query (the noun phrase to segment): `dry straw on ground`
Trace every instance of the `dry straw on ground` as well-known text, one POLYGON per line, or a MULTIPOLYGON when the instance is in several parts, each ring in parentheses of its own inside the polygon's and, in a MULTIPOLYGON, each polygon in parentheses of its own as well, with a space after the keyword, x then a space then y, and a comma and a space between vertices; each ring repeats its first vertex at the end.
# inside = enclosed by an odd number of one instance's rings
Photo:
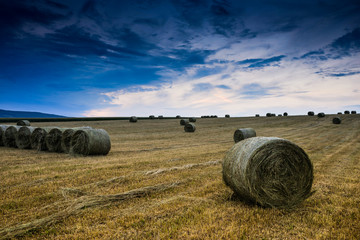
POLYGON ((35 128, 33 127, 25 126, 21 126, 23 127, 20 127, 16 135, 16 144, 19 149, 31 149, 31 135, 35 128))
POLYGON ((83 155, 107 155, 111 148, 111 143, 110 138, 108 134, 105 130, 101 129, 81 129, 83 130, 78 130, 72 135, 71 142, 70 153, 74 155, 78 154, 83 155))
POLYGON ((21 126, 16 126, 12 125, 7 127, 3 135, 3 140, 4 146, 9 147, 17 147, 16 142, 16 136, 17 132, 20 127, 21 126))
POLYGON ((234 133, 233 138, 235 142, 236 143, 245 139, 253 137, 256 137, 256 133, 254 129, 252 128, 240 128, 242 129, 237 129, 234 133))
POLYGON ((223 162, 223 179, 225 183, 233 189, 236 194, 245 201, 257 203, 265 207, 292 208, 300 203, 311 195, 311 190, 313 179, 313 165, 305 152, 297 145, 287 140, 273 137, 255 137, 241 141, 233 146, 227 153, 223 162))
POLYGON ((196 128, 195 124, 193 123, 186 123, 184 127, 185 132, 195 132, 196 128))
POLYGON ((26 120, 19 120, 17 123, 18 126, 30 126, 30 124, 31 126, 30 121, 26 120))
POLYGON ((65 153, 69 153, 70 152, 71 140, 72 136, 75 132, 75 131, 83 129, 92 129, 92 127, 88 126, 83 126, 85 127, 70 128, 63 131, 61 140, 61 144, 62 148, 65 153))
POLYGON ((64 151, 61 145, 61 143, 62 133, 67 129, 63 128, 52 128, 46 135, 45 140, 48 151, 53 152, 62 152, 64 151))

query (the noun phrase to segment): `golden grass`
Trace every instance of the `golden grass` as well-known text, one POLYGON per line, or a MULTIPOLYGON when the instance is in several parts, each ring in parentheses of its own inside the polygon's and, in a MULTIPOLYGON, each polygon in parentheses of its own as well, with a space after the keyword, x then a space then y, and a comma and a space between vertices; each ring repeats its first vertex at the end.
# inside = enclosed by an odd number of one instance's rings
MULTIPOLYGON (((110 134, 112 144, 111 150, 107 156, 72 157, 66 154, 0 147, 0 238, 17 237, 11 230, 50 219, 46 224, 38 224, 19 235, 24 239, 293 239, 360 239, 360 115, 344 116, 340 125, 333 125, 332 120, 333 116, 329 115, 324 118, 301 116, 297 117, 251 118, 219 118, 197 119, 197 131, 191 134, 184 132, 177 119, 169 120, 140 120, 135 124, 128 121, 74 122, 54 123, 60 127, 67 128, 88 125, 94 128, 103 128, 110 134), (304 149, 314 164, 314 194, 293 210, 289 211, 248 205, 232 196, 232 191, 222 181, 221 161, 234 142, 233 133, 237 128, 254 127, 258 136, 273 136, 288 139, 304 149), (135 190, 153 189, 134 198, 110 201, 113 197, 131 193, 135 190), (158 186, 172 186, 157 191, 158 186)), ((45 123, 33 123, 35 127, 48 125, 45 123)))

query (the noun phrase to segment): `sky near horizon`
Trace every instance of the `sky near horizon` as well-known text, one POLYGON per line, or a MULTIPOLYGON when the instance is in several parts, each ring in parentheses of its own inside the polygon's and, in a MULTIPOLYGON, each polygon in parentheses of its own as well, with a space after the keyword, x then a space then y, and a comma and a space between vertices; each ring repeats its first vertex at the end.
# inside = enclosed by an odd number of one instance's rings
POLYGON ((14 1, 0 0, 0 109, 26 111, 36 111, 74 117, 89 116, 143 116, 156 115, 173 116, 177 115, 188 116, 214 115, 249 116, 256 114, 264 115, 268 112, 296 114, 305 114, 309 111, 332 113, 347 110, 360 111, 360 2, 356 0, 297 1, 287 0, 149 0, 120 1, 116 0, 99 1, 93 0, 34 0, 14 1))

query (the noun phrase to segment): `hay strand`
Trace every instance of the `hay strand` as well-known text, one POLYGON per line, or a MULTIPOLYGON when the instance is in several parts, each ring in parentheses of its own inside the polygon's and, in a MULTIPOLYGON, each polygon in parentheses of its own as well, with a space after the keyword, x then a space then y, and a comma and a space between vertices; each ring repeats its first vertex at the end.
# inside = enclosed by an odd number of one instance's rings
POLYGON ((237 129, 234 133, 233 138, 235 142, 236 143, 245 139, 253 137, 256 137, 256 133, 254 129, 252 128, 244 128, 240 129, 237 129))
POLYGON ((25 126, 21 126, 23 127, 20 127, 16 135, 16 144, 19 149, 31 149, 31 136, 35 128, 33 127, 25 126))
POLYGON ((184 127, 185 132, 195 132, 196 128, 195 124, 193 123, 186 123, 184 127))
POLYGON ((61 139, 61 145, 62 149, 65 153, 69 153, 70 152, 71 140, 72 136, 75 132, 75 131, 83 129, 92 129, 92 127, 88 126, 83 126, 85 127, 70 128, 63 131, 61 139))
POLYGON ((30 126, 30 124, 31 126, 30 121, 26 120, 20 120, 17 122, 17 126, 30 126))
POLYGON ((71 138, 71 142, 70 153, 74 155, 78 154, 83 155, 107 155, 111 148, 111 143, 110 138, 108 134, 105 130, 101 129, 81 129, 83 130, 78 130, 73 134, 71 138))
POLYGON ((20 127, 21 126, 19 126, 12 125, 7 127, 3 135, 3 142, 4 146, 8 147, 12 147, 16 148, 17 147, 16 142, 16 136, 17 132, 20 127))
POLYGON ((62 133, 67 129, 63 128, 52 128, 46 135, 45 140, 48 151, 53 152, 62 152, 64 151, 61 145, 62 133))
POLYGON ((300 203, 312 194, 311 190, 313 179, 313 165, 305 152, 297 145, 287 140, 274 137, 254 137, 239 142, 232 147, 227 153, 223 162, 223 179, 226 185, 230 186, 237 195, 243 200, 257 203, 265 207, 292 208, 300 203))

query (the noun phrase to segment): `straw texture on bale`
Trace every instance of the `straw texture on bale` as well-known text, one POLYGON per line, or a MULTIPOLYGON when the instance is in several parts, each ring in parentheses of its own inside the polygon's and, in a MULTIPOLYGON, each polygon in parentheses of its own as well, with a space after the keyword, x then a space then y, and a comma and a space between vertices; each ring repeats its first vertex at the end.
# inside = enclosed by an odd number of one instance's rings
POLYGON ((19 149, 31 149, 31 135, 35 128, 33 127, 25 126, 21 126, 17 132, 16 137, 16 144, 19 149))
POLYGON ((71 142, 72 135, 76 132, 74 131, 85 129, 92 129, 92 127, 86 126, 84 127, 70 128, 63 131, 61 139, 61 145, 62 149, 65 153, 69 153, 70 152, 71 142))
POLYGON ((3 139, 4 133, 5 135, 5 130, 8 129, 6 128, 10 126, 7 125, 0 125, 0 146, 4 146, 3 139))
POLYGON ((17 126, 30 126, 30 124, 31 126, 30 121, 26 120, 20 120, 17 122, 17 126))
POLYGON ((194 117, 190 117, 189 120, 189 122, 196 122, 196 118, 194 117))
POLYGON ((3 135, 3 140, 4 146, 9 147, 17 147, 16 142, 16 136, 17 132, 20 127, 21 126, 16 126, 12 125, 7 127, 3 135))
POLYGON ((111 143, 110 138, 108 134, 105 130, 101 129, 84 129, 78 130, 72 135, 71 141, 70 154, 91 155, 107 155, 111 148, 111 143))
POLYGON ((190 119, 181 119, 180 121, 180 125, 184 125, 184 126, 191 121, 188 120, 190 119))
POLYGON ((314 116, 316 114, 312 111, 309 111, 308 114, 308 116, 314 116))
POLYGON ((131 116, 129 120, 129 122, 137 122, 137 117, 135 116, 131 116))
POLYGON ((333 123, 334 124, 340 124, 341 123, 341 119, 337 117, 335 117, 335 119, 334 117, 332 121, 333 123))
POLYGON ((195 132, 196 128, 195 124, 191 123, 186 123, 184 127, 185 132, 195 132))
POLYGON ((256 203, 264 207, 293 208, 307 198, 312 194, 311 189, 313 181, 313 165, 305 152, 297 145, 287 140, 274 137, 254 137, 236 143, 227 153, 223 162, 223 180, 240 198, 246 202, 256 203))
POLYGON ((252 128, 244 128, 240 129, 237 129, 234 133, 233 138, 235 142, 236 143, 245 139, 253 137, 256 137, 256 133, 254 129, 252 128))
POLYGON ((62 133, 67 129, 63 128, 52 128, 46 135, 45 140, 48 151, 53 152, 63 152, 63 150, 61 145, 62 133))
POLYGON ((318 113, 317 117, 318 116, 320 118, 325 117, 325 113, 322 112, 318 113))
POLYGON ((50 130, 54 128, 55 127, 37 127, 39 128, 35 128, 31 135, 30 142, 31 140, 31 145, 32 149, 35 149, 39 151, 44 151, 48 150, 45 140, 46 136, 50 130))

